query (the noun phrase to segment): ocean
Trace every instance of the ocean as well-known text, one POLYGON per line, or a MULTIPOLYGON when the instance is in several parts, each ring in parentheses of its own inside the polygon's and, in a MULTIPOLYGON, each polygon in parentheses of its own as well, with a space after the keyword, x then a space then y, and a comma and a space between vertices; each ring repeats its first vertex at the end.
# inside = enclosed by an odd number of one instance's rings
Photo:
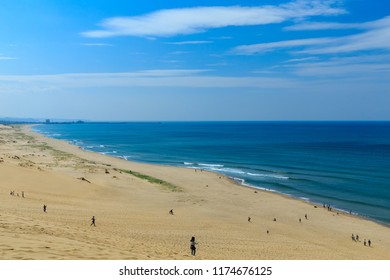
POLYGON ((133 161, 203 169, 220 173, 230 177, 241 184, 284 194, 300 199, 321 204, 329 204, 335 209, 353 213, 390 226, 390 122, 133 122, 123 123, 116 123, 46 124, 33 127, 33 130, 49 137, 64 140, 88 150, 133 161))

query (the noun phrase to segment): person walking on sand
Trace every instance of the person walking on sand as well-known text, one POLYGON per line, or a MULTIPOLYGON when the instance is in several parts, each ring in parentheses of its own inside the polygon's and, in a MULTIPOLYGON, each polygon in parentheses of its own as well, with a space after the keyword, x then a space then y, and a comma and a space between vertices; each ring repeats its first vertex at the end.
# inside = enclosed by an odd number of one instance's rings
POLYGON ((46 206, 44 203, 43 208, 44 213, 48 212, 47 211, 47 204, 46 206))
POLYGON ((92 225, 96 227, 95 221, 95 217, 94 215, 91 219, 91 225, 89 226, 93 226, 92 225))
POLYGON ((368 246, 371 247, 371 240, 368 240, 368 246))
POLYGON ((251 222, 251 217, 248 217, 248 222, 251 222))
POLYGON ((196 245, 197 243, 195 242, 195 238, 193 235, 190 241, 190 245, 191 253, 192 256, 195 256, 196 252, 196 245))
POLYGON ((169 212, 170 216, 171 215, 175 214, 173 212, 173 210, 172 208, 169 212))

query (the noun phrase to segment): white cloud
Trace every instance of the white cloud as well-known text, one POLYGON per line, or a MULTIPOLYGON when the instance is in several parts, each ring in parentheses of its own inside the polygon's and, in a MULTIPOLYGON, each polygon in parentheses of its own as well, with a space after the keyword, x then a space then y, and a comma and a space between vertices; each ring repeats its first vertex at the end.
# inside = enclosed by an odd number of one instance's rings
POLYGON ((169 54, 174 55, 180 55, 192 53, 188 51, 172 51, 174 52, 170 52, 169 54))
POLYGON ((360 51, 379 50, 390 50, 390 25, 387 27, 369 31, 360 34, 342 37, 340 38, 333 44, 326 45, 322 47, 309 49, 303 51, 304 53, 315 54, 327 54, 344 53, 360 51))
POLYGON ((210 39, 217 40, 229 40, 234 38, 231 36, 220 36, 218 37, 213 37, 210 39))
POLYGON ((295 81, 290 79, 267 77, 231 77, 207 75, 201 75, 211 70, 205 69, 189 69, 163 70, 151 70, 135 72, 121 73, 79 73, 48 75, 4 75, 0 76, 0 81, 2 85, 0 92, 7 93, 51 92, 55 92, 76 89, 89 89, 99 87, 116 88, 121 87, 126 88, 143 87, 148 88, 155 87, 162 88, 166 87, 173 88, 288 88, 296 85, 295 81))
POLYGON ((296 61, 300 63, 292 64, 287 64, 283 67, 291 68, 295 74, 303 76, 330 77, 334 77, 342 79, 353 76, 360 77, 377 76, 381 74, 389 75, 390 71, 390 55, 369 55, 369 56, 337 57, 326 61, 310 62, 296 61))
POLYGON ((383 50, 390 51, 390 17, 387 17, 380 20, 364 24, 368 30, 354 35, 326 38, 314 38, 295 40, 290 40, 266 43, 238 46, 232 49, 232 53, 248 55, 256 54, 283 48, 290 48, 299 49, 296 53, 309 54, 329 54, 346 53, 360 51, 383 50))
POLYGON ((346 23, 326 22, 306 22, 298 24, 297 24, 284 28, 284 30, 291 31, 305 31, 324 30, 347 29, 363 29, 367 28, 362 24, 358 23, 346 23))
POLYGON ((317 0, 299 0, 277 6, 260 6, 254 7, 232 6, 199 7, 163 10, 140 16, 107 18, 100 23, 101 29, 83 32, 82 35, 88 37, 100 38, 118 36, 139 36, 143 37, 154 36, 158 37, 169 36, 173 36, 181 34, 190 34, 203 32, 208 29, 215 28, 220 28, 230 26, 239 26, 260 25, 278 23, 288 20, 313 16, 330 15, 337 15, 345 12, 342 8, 333 7, 335 1, 317 0))
POLYGON ((103 47, 110 46, 110 47, 114 45, 110 44, 104 43, 82 43, 83 46, 90 46, 95 47, 93 46, 99 47, 103 47))
POLYGON ((264 53, 269 51, 273 51, 277 49, 286 48, 302 47, 307 46, 317 45, 329 43, 335 40, 331 38, 316 38, 312 39, 306 39, 290 40, 282 41, 267 43, 256 44, 246 45, 241 45, 233 48, 231 52, 235 54, 250 55, 260 53, 264 53))
POLYGON ((306 31, 325 30, 348 29, 375 29, 384 27, 389 26, 390 16, 374 21, 360 23, 348 23, 326 22, 305 22, 286 27, 284 30, 293 31, 306 31))
POLYGON ((183 41, 179 42, 170 42, 166 44, 179 45, 191 45, 202 44, 206 44, 213 43, 213 41, 183 41))
POLYGON ((318 76, 334 77, 338 77, 341 79, 345 79, 346 76, 356 76, 363 77, 374 74, 385 73, 390 74, 390 63, 364 64, 337 64, 333 63, 327 64, 326 63, 322 64, 302 65, 296 69, 295 73, 300 75, 307 76, 313 76, 320 77, 318 76))
POLYGON ((311 61, 319 59, 316 57, 304 57, 306 58, 302 58, 290 59, 284 62, 285 63, 293 63, 307 61, 311 61))
POLYGON ((5 55, 0 54, 0 60, 14 60, 18 58, 15 57, 5 56, 5 55))

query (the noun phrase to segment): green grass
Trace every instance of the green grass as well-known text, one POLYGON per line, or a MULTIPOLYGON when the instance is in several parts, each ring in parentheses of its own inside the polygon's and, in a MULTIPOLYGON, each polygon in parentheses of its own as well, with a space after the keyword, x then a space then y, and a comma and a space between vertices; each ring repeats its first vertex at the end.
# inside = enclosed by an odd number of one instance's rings
POLYGON ((28 144, 24 146, 31 147, 41 150, 39 151, 43 151, 52 148, 46 144, 48 143, 34 143, 32 144, 28 144))
POLYGON ((32 141, 36 140, 31 136, 27 135, 21 132, 16 132, 12 135, 18 140, 32 141))
POLYGON ((114 170, 129 174, 146 181, 150 182, 150 183, 159 185, 173 192, 182 192, 182 188, 179 187, 173 184, 163 180, 141 173, 134 171, 121 169, 117 169, 115 168, 114 170))

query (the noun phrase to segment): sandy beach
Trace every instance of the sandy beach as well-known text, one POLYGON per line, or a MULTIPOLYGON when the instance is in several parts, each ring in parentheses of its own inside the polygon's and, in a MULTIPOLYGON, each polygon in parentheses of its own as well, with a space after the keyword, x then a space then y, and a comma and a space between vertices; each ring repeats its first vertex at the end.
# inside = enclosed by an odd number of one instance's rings
POLYGON ((390 259, 390 228, 368 220, 342 213, 281 195, 240 186, 222 175, 204 171, 131 162, 86 151, 62 141, 46 138, 31 131, 29 126, 0 126, 0 243, 1 259, 185 259, 364 259, 390 259), (196 236, 197 248, 196 256, 190 256, 190 238, 196 236), (96 227, 90 225, 92 216, 96 216, 96 227), (351 234, 359 235, 359 241, 352 241, 351 234), (364 239, 371 241, 371 246, 363 246, 364 239), (47 212, 43 211, 43 205, 47 205, 47 212), (168 213, 173 208, 173 215, 168 213))

